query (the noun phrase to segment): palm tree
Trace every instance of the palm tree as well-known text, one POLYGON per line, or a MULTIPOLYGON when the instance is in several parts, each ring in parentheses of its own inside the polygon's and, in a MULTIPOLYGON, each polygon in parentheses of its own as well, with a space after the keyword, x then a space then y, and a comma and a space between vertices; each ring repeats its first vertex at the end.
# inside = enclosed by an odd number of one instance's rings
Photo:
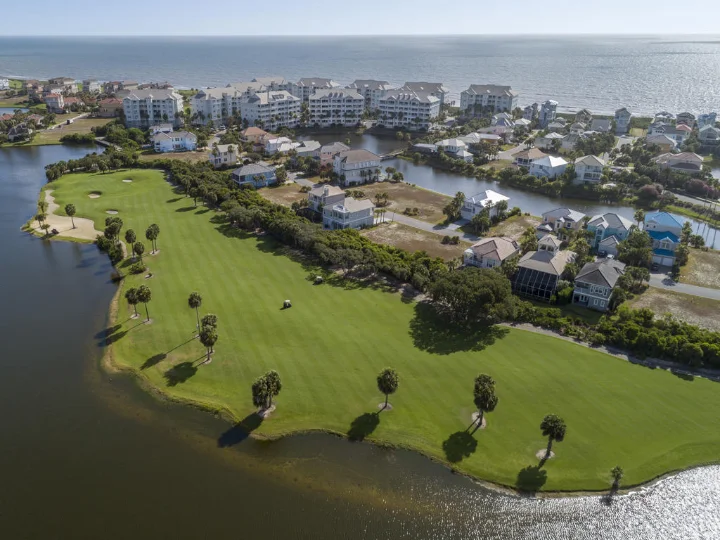
POLYGON ((68 216, 71 217, 72 227, 74 229, 76 228, 74 222, 74 216, 76 213, 76 207, 71 203, 70 203, 65 206, 65 211, 68 216))
POLYGON ((476 430, 482 426, 485 412, 491 412, 497 407, 498 399, 495 393, 495 381, 489 375, 481 374, 475 379, 474 390, 474 402, 479 412, 475 429, 476 430))
POLYGON ((36 215, 35 219, 38 221, 39 227, 47 232, 47 227, 44 226, 44 223, 47 218, 47 216, 44 212, 40 212, 36 215))
POLYGON ((129 305, 134 308, 134 317, 138 317, 137 309, 137 305, 139 301, 138 299, 137 292, 138 292, 136 288, 129 288, 125 293, 125 298, 129 305))
POLYGON ((393 368, 385 368, 377 377, 377 384, 379 391, 385 395, 385 402, 383 406, 383 410, 388 407, 388 399, 389 395, 395 393, 398 387, 399 381, 398 373, 393 368))
POLYGON ((133 244, 133 252, 139 257, 140 261, 142 261, 142 257, 145 250, 144 244, 143 243, 138 241, 133 244))
POLYGON ((624 475, 624 471, 623 468, 618 465, 614 467, 611 471, 611 475, 613 478, 613 486, 616 487, 620 484, 619 483, 624 475))
POLYGON ((639 227, 641 222, 644 222, 645 217, 645 213, 642 209, 638 209, 634 214, 634 218, 637 222, 639 227))
POLYGON ((197 292, 192 292, 188 299, 188 303, 189 307, 196 310, 197 322, 197 327, 200 328, 199 308, 202 304, 202 299, 201 295, 197 292))
POLYGON ((548 437, 548 443, 546 453, 544 459, 548 459, 551 455, 551 450, 553 441, 561 442, 563 440, 566 433, 566 426, 564 420, 558 416, 553 414, 545 416, 541 423, 540 427, 544 436, 548 437))
POLYGON ((133 249, 133 245, 136 241, 136 235, 133 229, 128 229, 125 234, 125 240, 128 245, 130 253, 132 254, 133 249))
POLYGON ((137 289, 137 300, 145 305, 147 321, 150 320, 149 316, 149 312, 147 304, 151 301, 152 297, 151 291, 148 286, 142 285, 137 289))
POLYGON ((210 356, 213 351, 213 347, 216 342, 218 338, 217 329, 212 326, 204 326, 200 332, 200 340, 203 345, 207 348, 207 358, 206 362, 210 361, 210 356))
POLYGON ((151 241, 152 249, 152 253, 155 253, 157 251, 156 244, 156 240, 159 234, 159 227, 155 224, 151 224, 146 230, 145 236, 147 240, 151 241))

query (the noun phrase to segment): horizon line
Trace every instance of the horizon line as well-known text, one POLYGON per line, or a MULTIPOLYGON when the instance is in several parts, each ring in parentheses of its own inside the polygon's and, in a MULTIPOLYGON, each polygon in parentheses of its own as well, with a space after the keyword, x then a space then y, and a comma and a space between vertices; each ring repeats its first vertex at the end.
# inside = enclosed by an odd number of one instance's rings
POLYGON ((100 34, 4 34, 1 38, 21 38, 26 37, 39 38, 78 37, 203 37, 207 38, 242 37, 475 37, 490 36, 494 37, 505 36, 541 36, 545 37, 550 36, 562 37, 567 36, 645 36, 649 37, 666 36, 713 36, 720 37, 720 32, 716 33, 704 32, 697 33, 677 32, 648 33, 638 32, 623 32, 607 33, 587 32, 553 33, 546 33, 431 33, 396 33, 362 34, 357 33, 341 34, 191 34, 110 34, 106 33, 100 34))

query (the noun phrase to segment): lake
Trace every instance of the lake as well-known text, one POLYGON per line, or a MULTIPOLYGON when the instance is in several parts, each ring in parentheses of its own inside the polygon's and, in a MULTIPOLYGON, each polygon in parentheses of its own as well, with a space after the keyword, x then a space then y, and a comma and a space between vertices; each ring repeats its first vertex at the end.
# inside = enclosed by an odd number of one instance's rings
POLYGON ((720 467, 705 467, 682 473, 608 502, 597 496, 538 500, 505 495, 479 485, 411 452, 383 449, 326 435, 306 435, 269 443, 246 438, 226 422, 207 413, 158 400, 127 375, 109 374, 100 367, 109 304, 116 290, 107 258, 91 245, 43 241, 20 231, 20 226, 33 215, 46 164, 80 157, 93 148, 44 146, 0 149, 0 277, 4 305, 0 315, 0 372, 0 405, 4 411, 0 493, 0 537, 9 539, 86 538, 235 538, 241 536, 324 540, 349 539, 656 539, 717 538, 720 534, 720 467))

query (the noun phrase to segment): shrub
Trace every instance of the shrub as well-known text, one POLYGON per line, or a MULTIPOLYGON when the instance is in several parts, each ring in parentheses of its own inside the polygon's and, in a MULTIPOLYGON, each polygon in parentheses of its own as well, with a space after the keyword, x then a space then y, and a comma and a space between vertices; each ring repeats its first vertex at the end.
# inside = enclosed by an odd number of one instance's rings
POLYGON ((144 263, 140 262, 136 262, 131 266, 129 270, 131 274, 140 274, 146 271, 147 268, 144 263))

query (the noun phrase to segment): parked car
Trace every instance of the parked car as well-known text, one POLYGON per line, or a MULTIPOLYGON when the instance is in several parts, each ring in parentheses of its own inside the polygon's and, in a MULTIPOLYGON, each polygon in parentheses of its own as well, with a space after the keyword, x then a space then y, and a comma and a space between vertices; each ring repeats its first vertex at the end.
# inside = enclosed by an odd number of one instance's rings
POLYGON ((659 264, 654 262, 653 264, 652 262, 651 269, 653 271, 658 271, 660 267, 659 264))

